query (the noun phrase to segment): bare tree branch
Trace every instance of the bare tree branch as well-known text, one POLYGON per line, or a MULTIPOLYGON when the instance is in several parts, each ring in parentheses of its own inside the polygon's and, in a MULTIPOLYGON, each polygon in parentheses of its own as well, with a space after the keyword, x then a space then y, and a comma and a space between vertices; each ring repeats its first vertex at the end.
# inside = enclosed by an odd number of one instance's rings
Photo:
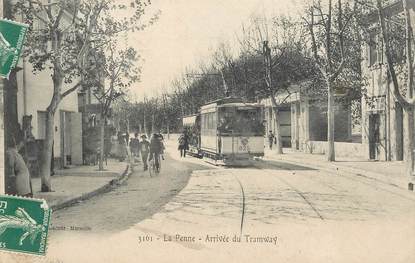
POLYGON ((68 95, 73 92, 78 88, 81 86, 82 86, 82 81, 80 81, 72 87, 67 90, 60 95, 61 99, 65 98, 68 95))

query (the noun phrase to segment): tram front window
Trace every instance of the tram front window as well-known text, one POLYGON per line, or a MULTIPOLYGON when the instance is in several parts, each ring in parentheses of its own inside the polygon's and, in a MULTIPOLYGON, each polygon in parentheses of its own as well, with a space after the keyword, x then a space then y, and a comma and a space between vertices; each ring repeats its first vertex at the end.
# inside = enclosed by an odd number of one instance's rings
POLYGON ((227 108, 223 108, 220 116, 220 120, 219 129, 221 133, 248 134, 261 135, 264 128, 260 117, 261 115, 259 109, 243 109, 227 108))

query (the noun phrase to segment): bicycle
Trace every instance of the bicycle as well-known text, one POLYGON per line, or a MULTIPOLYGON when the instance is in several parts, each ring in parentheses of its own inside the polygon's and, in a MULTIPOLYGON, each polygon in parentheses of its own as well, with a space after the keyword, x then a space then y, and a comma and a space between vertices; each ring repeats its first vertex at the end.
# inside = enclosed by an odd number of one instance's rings
POLYGON ((152 174, 155 173, 155 163, 154 158, 150 161, 149 162, 148 167, 149 165, 148 169, 150 177, 152 177, 152 174))
POLYGON ((150 161, 149 166, 149 172, 151 178, 152 174, 156 174, 160 173, 161 166, 160 161, 160 154, 154 153, 152 154, 154 155, 153 157, 150 161))

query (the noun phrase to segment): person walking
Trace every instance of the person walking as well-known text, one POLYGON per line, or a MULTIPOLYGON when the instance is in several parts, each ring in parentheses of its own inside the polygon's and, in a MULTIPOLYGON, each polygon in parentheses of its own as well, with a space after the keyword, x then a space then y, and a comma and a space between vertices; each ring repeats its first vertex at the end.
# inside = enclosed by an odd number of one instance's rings
POLYGON ((6 194, 16 195, 20 196, 29 197, 33 197, 33 193, 30 173, 28 168, 22 156, 19 151, 24 145, 23 139, 19 141, 21 142, 17 143, 13 142, 9 144, 5 154, 6 163, 6 173, 5 178, 6 190, 6 194))
POLYGON ((268 135, 269 149, 272 150, 272 148, 275 138, 275 136, 271 130, 270 130, 268 135))
POLYGON ((135 133, 134 136, 134 138, 131 138, 130 141, 129 145, 132 157, 138 157, 139 155, 139 144, 138 133, 135 133))
POLYGON ((180 157, 186 157, 186 152, 189 148, 189 138, 185 130, 183 133, 184 134, 181 134, 178 140, 179 146, 178 145, 178 149, 180 152, 180 157))
POLYGON ((141 137, 142 139, 140 143, 139 141, 139 146, 140 152, 142 159, 144 171, 146 171, 148 168, 148 162, 147 164, 148 157, 150 150, 150 144, 148 140, 146 135, 142 135, 141 137))

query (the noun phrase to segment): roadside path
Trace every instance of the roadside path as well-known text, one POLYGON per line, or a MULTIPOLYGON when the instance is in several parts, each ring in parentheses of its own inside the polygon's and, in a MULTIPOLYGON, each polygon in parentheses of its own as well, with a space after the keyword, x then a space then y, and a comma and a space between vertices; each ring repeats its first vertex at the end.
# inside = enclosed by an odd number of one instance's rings
MULTIPOLYGON (((148 172, 142 171, 142 164, 138 163, 128 180, 118 187, 107 193, 92 198, 74 206, 53 213, 52 220, 52 226, 56 228, 74 226, 86 229, 90 229, 90 233, 114 233, 128 228, 146 218, 151 217, 154 213, 159 212, 166 203, 186 186, 186 185, 193 170, 207 169, 204 166, 192 164, 183 165, 166 155, 166 160, 162 162, 162 166, 161 173, 150 177, 148 172)), ((67 232, 61 231, 53 231, 51 236, 62 234, 67 232)))

